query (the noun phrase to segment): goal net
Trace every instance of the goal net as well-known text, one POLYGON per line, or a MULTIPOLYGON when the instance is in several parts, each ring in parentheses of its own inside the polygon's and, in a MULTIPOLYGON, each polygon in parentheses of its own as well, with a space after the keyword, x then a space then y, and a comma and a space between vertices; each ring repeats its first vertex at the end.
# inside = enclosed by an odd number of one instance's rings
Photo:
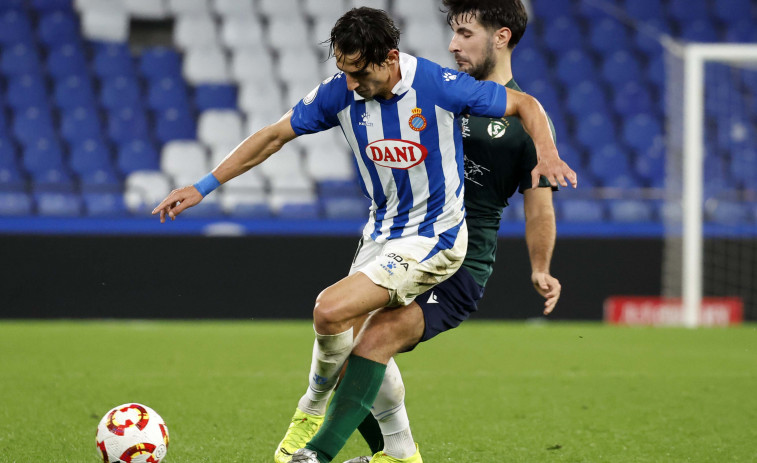
POLYGON ((666 45, 667 164, 666 169, 666 199, 662 210, 666 228, 663 262, 663 292, 665 296, 682 298, 686 326, 697 326, 703 323, 701 307, 704 297, 734 297, 742 303, 745 319, 757 319, 757 44, 681 44, 670 42, 666 45))

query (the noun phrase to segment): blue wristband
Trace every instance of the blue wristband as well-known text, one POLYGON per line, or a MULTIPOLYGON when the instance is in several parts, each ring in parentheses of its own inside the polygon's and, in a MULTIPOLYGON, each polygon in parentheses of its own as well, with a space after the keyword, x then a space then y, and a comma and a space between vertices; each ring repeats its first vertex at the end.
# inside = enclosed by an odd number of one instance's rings
POLYGON ((214 177, 212 173, 209 173, 193 185, 200 193, 204 197, 213 191, 222 184, 214 177))

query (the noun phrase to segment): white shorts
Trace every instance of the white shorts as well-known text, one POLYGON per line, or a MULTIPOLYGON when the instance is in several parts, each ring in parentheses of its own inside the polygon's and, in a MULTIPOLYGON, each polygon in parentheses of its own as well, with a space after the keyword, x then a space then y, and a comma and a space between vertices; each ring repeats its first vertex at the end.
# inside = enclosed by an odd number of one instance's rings
POLYGON ((404 306, 410 304, 419 295, 448 278, 458 270, 466 256, 468 236, 466 224, 464 220, 460 225, 449 230, 436 237, 409 236, 390 240, 380 245, 367 236, 363 236, 350 270, 350 275, 358 271, 364 273, 376 284, 387 289, 390 295, 389 307, 404 306))

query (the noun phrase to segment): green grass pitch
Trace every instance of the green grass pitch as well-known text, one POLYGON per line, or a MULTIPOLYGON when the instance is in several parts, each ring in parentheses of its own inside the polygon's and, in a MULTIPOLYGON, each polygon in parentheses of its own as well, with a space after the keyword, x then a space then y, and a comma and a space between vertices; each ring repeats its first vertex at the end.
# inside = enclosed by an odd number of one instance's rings
MULTIPOLYGON (((757 462, 757 325, 731 329, 661 329, 610 327, 597 324, 552 323, 544 324, 470 322, 398 358, 407 388, 406 401, 414 432, 426 463, 563 462, 757 462)), ((272 454, 305 387, 313 338, 309 322, 240 321, 236 322, 1 321, 0 326, 0 462, 96 462, 95 430, 101 416, 114 405, 134 401, 154 407, 168 423, 172 439, 165 462, 272 462, 272 454)), ((335 462, 368 452, 356 433, 335 462)))

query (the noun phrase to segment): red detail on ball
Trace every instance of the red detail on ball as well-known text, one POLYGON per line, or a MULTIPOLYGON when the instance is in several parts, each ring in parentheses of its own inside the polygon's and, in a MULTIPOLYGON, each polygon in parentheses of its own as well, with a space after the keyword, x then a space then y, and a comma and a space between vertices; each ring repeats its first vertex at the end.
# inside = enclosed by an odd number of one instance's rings
POLYGON ((103 442, 99 442, 98 441, 97 446, 101 452, 103 461, 105 463, 109 463, 109 460, 104 441, 103 442))
POLYGON ((153 463, 157 463, 157 461, 152 454, 156 447, 156 446, 150 443, 141 443, 133 446, 124 451, 120 458, 123 462, 127 463, 131 463, 133 458, 140 455, 146 454, 150 454, 146 461, 153 463))
POLYGON ((135 425, 140 431, 146 427, 149 420, 149 414, 145 408, 137 404, 131 404, 123 408, 111 411, 108 416, 106 425, 109 431, 119 436, 123 436, 125 429, 135 425), (120 412, 125 413, 130 409, 136 409, 139 413, 139 420, 135 423, 128 419, 122 424, 117 423, 115 420, 115 413, 120 412))
POLYGON ((165 444, 167 448, 169 444, 169 437, 168 433, 167 428, 163 423, 159 423, 159 427, 165 444))

